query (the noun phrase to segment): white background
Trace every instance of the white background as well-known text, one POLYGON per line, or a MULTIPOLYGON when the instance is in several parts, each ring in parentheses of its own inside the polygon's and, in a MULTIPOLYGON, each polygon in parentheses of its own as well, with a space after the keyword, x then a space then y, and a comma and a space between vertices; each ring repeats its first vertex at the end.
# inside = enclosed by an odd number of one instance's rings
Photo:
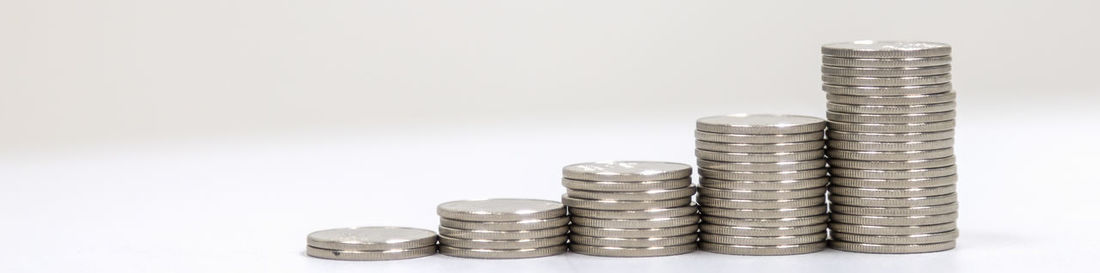
POLYGON ((1092 1, 751 1, 249 1, 56 1, 0 0, 0 242, 0 272, 275 272, 702 271, 890 271, 905 272, 1083 270, 1091 268, 1100 243, 1096 175, 1100 122, 1098 73, 1100 33, 1099 5, 1092 1), (613 259, 570 254, 540 259, 493 261, 436 257, 390 262, 345 262, 314 259, 303 255, 304 236, 313 230, 352 225, 396 225, 435 228, 435 204, 456 199, 491 197, 559 198, 561 165, 609 158, 693 162, 691 133, 695 117, 738 112, 824 115, 824 96, 819 87, 820 43, 858 39, 918 39, 952 43, 959 108, 956 150, 960 168, 961 236, 957 250, 923 255, 868 255, 832 251, 788 257, 746 257, 699 253, 665 258, 613 259))

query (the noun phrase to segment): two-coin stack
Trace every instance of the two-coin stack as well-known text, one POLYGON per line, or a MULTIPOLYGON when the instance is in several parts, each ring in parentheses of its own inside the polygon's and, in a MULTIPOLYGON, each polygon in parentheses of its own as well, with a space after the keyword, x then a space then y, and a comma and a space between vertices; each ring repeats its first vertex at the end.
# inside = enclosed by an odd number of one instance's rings
POLYGON ((697 120, 696 143, 700 180, 698 201, 702 215, 700 246, 702 250, 718 253, 740 255, 789 255, 816 252, 825 249, 827 219, 825 197, 827 182, 824 154, 824 135, 825 121, 812 116, 736 114, 732 115, 705 117, 697 120))
POLYGON ((530 199, 483 199, 479 200, 462 200, 443 203, 437 207, 437 214, 441 217, 439 231, 440 253, 450 256, 470 258, 501 259, 516 258, 533 258, 560 254, 566 251, 568 224, 565 207, 561 203, 554 201, 530 199))
POLYGON ((955 93, 950 82, 950 46, 942 43, 891 41, 857 41, 822 45, 824 90, 828 93, 828 150, 831 180, 830 188, 832 247, 841 250, 872 253, 920 253, 953 249, 959 233, 955 224, 958 206, 955 185, 957 180, 953 144, 955 120, 955 93))
POLYGON ((692 203, 692 197, 696 191, 691 179, 691 166, 678 163, 646 161, 610 161, 573 164, 564 167, 562 183, 567 189, 567 193, 562 196, 562 200, 569 208, 571 218, 570 249, 574 252, 587 255, 621 257, 642 257, 676 255, 691 252, 697 249, 697 235, 699 218, 696 207, 692 203))
POLYGON ((401 227, 369 227, 342 228, 323 230, 311 233, 307 237, 306 255, 320 258, 342 260, 369 261, 406 259, 435 255, 437 238, 436 233, 429 230, 401 227))

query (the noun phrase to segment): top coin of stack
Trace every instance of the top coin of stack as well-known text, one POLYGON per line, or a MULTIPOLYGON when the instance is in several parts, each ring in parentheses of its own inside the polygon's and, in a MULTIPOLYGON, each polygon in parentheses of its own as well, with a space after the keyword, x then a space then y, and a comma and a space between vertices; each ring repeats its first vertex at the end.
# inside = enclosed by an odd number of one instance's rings
POLYGON ((562 183, 567 189, 567 193, 562 196, 562 200, 569 208, 571 219, 570 249, 575 252, 588 255, 620 257, 642 257, 676 255, 694 251, 697 247, 698 213, 691 200, 695 192, 691 179, 691 166, 678 163, 646 161, 611 161, 573 164, 564 167, 562 183))
POLYGON ((457 257, 495 259, 544 257, 564 253, 566 249, 568 219, 564 205, 555 201, 530 199, 481 199, 453 201, 440 204, 437 208, 437 212, 440 217, 440 252, 445 255, 457 257))
POLYGON ((710 252, 739 255, 789 255, 816 252, 825 248, 827 218, 825 200, 827 182, 824 155, 824 139, 825 121, 819 118, 791 115, 737 114, 702 118, 697 121, 696 142, 699 171, 701 176, 698 201, 703 215, 700 238, 700 248, 710 252))
POLYGON ((830 188, 832 247, 842 250, 872 253, 915 253, 939 251, 954 248, 958 232, 955 223, 957 218, 956 175, 955 158, 953 154, 956 98, 951 83, 951 47, 944 43, 899 41, 856 41, 823 45, 823 89, 827 92, 828 148, 831 182, 830 188))
POLYGON ((317 231, 307 235, 307 255, 320 258, 342 260, 369 261, 407 259, 427 256, 435 254, 437 238, 436 233, 429 230, 403 227, 385 227, 376 226, 372 227, 339 228, 317 231))

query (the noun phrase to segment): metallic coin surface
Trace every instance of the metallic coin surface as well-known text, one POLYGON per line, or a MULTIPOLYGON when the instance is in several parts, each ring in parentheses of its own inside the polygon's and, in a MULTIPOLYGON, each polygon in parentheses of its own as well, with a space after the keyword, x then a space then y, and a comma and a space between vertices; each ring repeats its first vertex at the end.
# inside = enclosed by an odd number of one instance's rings
POLYGON ((718 189, 706 187, 700 187, 700 196, 724 199, 751 200, 778 200, 795 199, 817 197, 825 196, 826 187, 822 187, 806 189, 786 190, 768 191, 770 190, 732 190, 718 189))
POLYGON ((814 225, 800 226, 770 227, 751 227, 731 226, 717 225, 705 223, 700 225, 700 231, 704 233, 735 236, 762 236, 766 237, 773 236, 790 236, 797 235, 816 234, 825 232, 827 225, 824 223, 814 225))
POLYGON ((890 41, 860 40, 858 41, 832 43, 826 44, 821 47, 822 54, 829 56, 860 58, 906 58, 947 56, 951 54, 951 46, 946 43, 918 41, 890 41))
POLYGON ((828 222, 829 216, 825 214, 811 216, 769 219, 767 218, 732 218, 713 216, 703 216, 702 219, 704 223, 716 225, 754 227, 775 227, 798 226, 805 226, 821 224, 828 222))
POLYGON ((699 168, 699 174, 705 177, 725 180, 744 181, 773 181, 790 180, 809 179, 823 177, 827 174, 827 170, 823 168, 807 170, 773 172, 756 172, 734 171, 728 171, 714 170, 699 168))
POLYGON ((829 194, 829 202, 836 204, 840 204, 853 206, 870 207, 907 207, 928 206, 941 205, 955 203, 957 200, 957 194, 952 193, 943 195, 919 197, 896 198, 862 197, 845 196, 833 194, 829 194))
POLYGON ((957 170, 954 165, 944 167, 923 169, 893 170, 877 170, 855 169, 851 169, 834 167, 829 169, 829 173, 834 176, 855 178, 878 179, 906 179, 930 177, 941 177, 956 174, 957 170))
POLYGON ((828 122, 830 127, 842 131, 860 132, 873 133, 901 133, 924 132, 935 132, 948 130, 952 130, 956 125, 954 119, 949 121, 918 123, 892 124, 851 123, 833 121, 828 122))
POLYGON ((703 196, 699 196, 697 199, 701 207, 712 207, 734 209, 773 209, 796 208, 813 206, 825 203, 825 196, 807 198, 776 200, 758 200, 736 199, 727 199, 715 198, 703 196))
POLYGON ((851 187, 873 188, 880 189, 896 189, 919 188, 938 187, 956 184, 958 179, 957 175, 950 175, 950 176, 926 178, 904 179, 864 179, 854 178, 830 177, 831 183, 838 186, 851 187))
POLYGON ((925 196, 933 196, 954 193, 956 189, 955 185, 950 185, 938 187, 920 188, 890 189, 847 187, 834 185, 829 187, 829 191, 833 194, 845 196, 864 197, 899 198, 903 198, 925 196))
POLYGON ((898 68, 892 67, 888 68, 878 67, 847 67, 823 65, 821 69, 822 73, 828 75, 856 77, 908 77, 923 76, 938 75, 950 73, 951 69, 950 65, 931 66, 923 67, 902 67, 898 68))
POLYGON ((571 234, 576 234, 594 237, 623 238, 641 238, 664 237, 674 237, 688 235, 694 235, 698 230, 698 224, 696 224, 667 228, 624 229, 622 228, 610 228, 592 227, 580 225, 571 225, 571 234))
POLYGON ((307 237, 307 245, 321 249, 359 251, 380 251, 396 249, 409 249, 435 245, 437 238, 436 233, 430 230, 415 228, 383 226, 369 226, 365 227, 340 228, 323 230, 310 233, 307 237))
POLYGON ((663 200, 690 197, 696 192, 695 187, 690 186, 676 189, 664 189, 630 192, 612 192, 590 191, 567 189, 567 195, 573 197, 585 199, 595 199, 600 200, 604 199, 634 201, 644 201, 663 200))
POLYGON ((792 190, 816 188, 824 186, 828 184, 828 178, 824 177, 800 180, 762 181, 741 181, 714 179, 704 177, 700 179, 700 185, 706 187, 715 189, 738 190, 792 190))
POLYGON ((591 218, 610 219, 645 219, 664 218, 694 215, 698 213, 697 209, 694 205, 668 208, 659 208, 643 210, 619 210, 613 211, 594 209, 589 209, 570 207, 569 211, 572 216, 578 216, 591 218))
POLYGON ((731 115, 711 116, 698 119, 696 123, 696 129, 699 131, 729 134, 741 134, 764 135, 787 134, 799 134, 820 131, 825 128, 824 120, 820 118, 807 116, 791 115, 757 114, 729 114, 731 115))
POLYGON ((943 112, 904 114, 858 114, 834 112, 828 111, 827 116, 828 120, 853 123, 913 123, 936 122, 951 120, 956 118, 956 112, 953 110, 943 112))
POLYGON ((698 236, 694 234, 684 235, 672 237, 629 238, 599 237, 595 237, 576 234, 571 234, 569 237, 571 243, 591 246, 608 247, 626 247, 639 248, 662 247, 696 243, 698 236))
POLYGON ((941 84, 931 85, 896 86, 890 87, 862 86, 851 86, 823 84, 822 89, 829 94, 860 96, 887 96, 910 95, 916 95, 935 94, 948 92, 954 89, 950 82, 941 84))
POLYGON ((456 257, 468 258, 491 259, 507 259, 534 258, 551 256, 561 254, 568 250, 565 244, 542 248, 511 250, 483 249, 470 249, 447 246, 440 246, 439 249, 440 254, 456 257))
POLYGON ((956 98, 956 93, 952 91, 938 94, 895 96, 855 96, 831 94, 826 95, 827 100, 834 103, 857 105, 921 105, 945 103, 950 102, 954 102, 956 98))
POLYGON ((570 244, 570 250, 576 253, 580 254, 596 256, 615 257, 649 257, 677 255, 689 253, 694 251, 698 248, 696 243, 690 243, 681 245, 654 247, 637 248, 629 247, 609 247, 593 246, 581 244, 570 244))
POLYGON ((371 261, 394 260, 408 259, 424 257, 432 255, 436 253, 437 248, 435 244, 423 247, 406 249, 394 249, 379 251, 338 250, 318 248, 310 246, 306 246, 306 253, 308 256, 325 259, 355 261, 371 261))
POLYGON ((567 240, 567 236, 563 234, 554 237, 538 238, 528 238, 513 240, 494 240, 472 239, 466 239, 454 238, 442 235, 440 237, 440 245, 462 248, 477 249, 527 249, 549 247, 557 245, 565 244, 567 240))
POLYGON ((482 221, 467 221, 444 218, 440 218, 440 226, 459 229, 476 230, 507 231, 533 230, 560 227, 568 224, 569 220, 569 216, 560 216, 555 218, 543 219, 535 219, 515 221, 498 221, 494 222, 482 221))
POLYGON ((827 209, 826 204, 822 204, 814 206, 797 208, 771 209, 732 209, 712 207, 699 207, 700 211, 703 216, 715 216, 731 218, 762 218, 773 219, 811 216, 826 213, 827 209))
POLYGON ((801 161, 818 159, 823 158, 825 151, 821 150, 794 152, 770 153, 729 153, 700 150, 696 149, 695 154, 699 159, 711 161, 726 162, 778 162, 801 161))
POLYGON ((829 240, 829 247, 835 249, 843 251, 866 253, 887 254, 908 254, 921 253, 936 252, 948 250, 955 248, 957 242, 951 241, 942 243, 926 244, 897 245, 877 244, 871 244, 847 242, 836 240, 829 240))
POLYGON ((821 78, 825 84, 835 85, 858 86, 873 86, 892 87, 918 85, 930 85, 948 83, 951 79, 951 74, 941 74, 939 75, 903 77, 855 77, 827 75, 822 75, 821 78))
POLYGON ((826 163, 825 159, 817 159, 802 161, 776 162, 720 162, 700 159, 696 161, 699 168, 723 171, 769 172, 794 171, 816 169, 825 167, 826 163))
POLYGON ((692 172, 692 168, 690 165, 671 162, 649 161, 602 161, 600 162, 590 162, 574 164, 565 166, 562 171, 564 177, 569 179, 595 181, 644 181, 665 180, 682 178, 690 176, 692 172))
POLYGON ((897 142, 920 141, 927 141, 953 138, 955 134, 954 130, 949 130, 934 132, 895 133, 874 133, 850 132, 831 129, 828 134, 830 140, 864 141, 879 142, 897 142))
POLYGON ((852 215, 840 213, 832 213, 830 218, 833 223, 841 223, 861 225, 880 226, 913 226, 936 225, 955 222, 958 218, 958 213, 953 212, 944 214, 932 215, 902 216, 880 216, 852 215))
POLYGON ((646 201, 601 200, 589 199, 583 199, 571 197, 566 194, 562 194, 562 202, 568 206, 586 209, 615 210, 645 210, 659 208, 669 208, 685 206, 689 206, 692 202, 691 197, 664 200, 646 201))
POLYGON ((844 104, 830 102, 826 105, 828 111, 859 114, 907 114, 930 113, 942 112, 955 110, 956 106, 955 102, 940 103, 936 104, 914 105, 866 105, 844 104))
POLYGON ((800 142, 765 144, 728 143, 712 142, 697 140, 695 143, 697 149, 722 152, 757 153, 766 153, 789 152, 808 151, 821 149, 826 145, 823 140, 800 142))
POLYGON ((594 181, 576 180, 565 178, 562 179, 562 185, 568 189, 591 191, 610 192, 627 192, 672 189, 682 188, 690 186, 693 183, 691 177, 685 177, 685 178, 665 180, 625 182, 611 181, 594 181))
POLYGON ((682 216, 665 218, 643 219, 607 219, 591 218, 576 216, 572 216, 572 223, 576 225, 581 225, 593 227, 612 228, 643 229, 641 228, 666 228, 696 224, 699 222, 699 215, 682 216))
POLYGON ((822 242, 800 245, 757 246, 734 245, 718 244, 706 242, 699 242, 699 249, 704 251, 721 254, 734 255, 763 256, 786 255, 791 255, 806 254, 820 251, 826 249, 826 243, 822 242))
MULTIPOLYGON (((898 161, 921 160, 941 158, 954 155, 954 148, 945 148, 947 149, 929 150, 905 151, 859 151, 835 149, 827 149, 826 154, 831 158, 835 158, 851 160, 878 161, 898 161)), ((853 177, 856 178, 872 178, 870 177, 853 177)), ((830 174, 835 168, 830 168, 830 174)), ((894 178, 884 178, 887 179, 896 179, 894 178)))
POLYGON ((934 215, 939 215, 958 212, 958 204, 954 203, 939 205, 920 206, 908 207, 870 207, 852 206, 833 203, 829 205, 830 210, 834 213, 853 215, 874 216, 911 216, 934 215))
POLYGON ((958 227, 955 222, 950 222, 941 224, 927 225, 901 226, 885 226, 863 225, 834 222, 829 222, 829 228, 834 231, 843 233, 871 235, 908 235, 945 232, 954 230, 958 227))
POLYGON ((509 231, 477 230, 456 229, 448 227, 439 226, 439 235, 460 239, 483 240, 514 240, 536 238, 546 238, 564 235, 569 231, 568 226, 563 226, 544 229, 531 230, 509 231))
POLYGON ((900 58, 851 58, 828 56, 822 56, 822 64, 829 66, 847 67, 878 68, 924 67, 949 65, 952 59, 950 56, 926 57, 900 58))
POLYGON ((695 135, 696 140, 724 143, 770 144, 773 143, 788 143, 812 141, 821 140, 823 136, 823 132, 815 131, 807 133, 793 134, 777 134, 767 135, 745 134, 726 134, 700 131, 696 130, 695 135))
POLYGON ((563 204, 555 201, 532 199, 479 199, 477 200, 465 200, 453 201, 440 204, 437 208, 438 215, 445 218, 469 221, 514 221, 530 219, 542 219, 558 217, 565 215, 565 209, 563 204))
POLYGON ((837 159, 828 159, 830 166, 849 169, 891 170, 924 169, 946 167, 956 164, 956 160, 954 156, 949 156, 943 158, 911 160, 901 161, 868 161, 837 159))
POLYGON ((949 148, 953 147, 955 142, 953 138, 940 140, 901 142, 861 142, 838 140, 830 140, 829 145, 831 148, 847 150, 880 151, 903 151, 926 150, 932 150, 949 148))
POLYGON ((698 234, 701 241, 712 243, 734 245, 785 245, 806 244, 826 241, 827 235, 824 231, 818 233, 799 235, 777 236, 744 236, 722 235, 704 233, 698 234))

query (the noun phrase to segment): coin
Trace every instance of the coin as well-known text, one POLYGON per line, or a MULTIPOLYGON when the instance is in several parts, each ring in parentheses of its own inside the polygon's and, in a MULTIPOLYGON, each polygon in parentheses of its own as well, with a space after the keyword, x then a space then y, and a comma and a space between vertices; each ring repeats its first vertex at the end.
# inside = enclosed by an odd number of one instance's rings
POLYGON ((515 221, 501 221, 497 222, 479 221, 465 221, 446 218, 440 218, 440 224, 441 226, 459 229, 476 230, 510 231, 525 230, 533 230, 551 228, 567 225, 569 221, 569 217, 565 216, 554 217, 556 218, 542 219, 534 219, 515 221))
POLYGON ((791 115, 756 114, 731 114, 727 115, 705 117, 697 120, 696 125, 698 131, 731 134, 753 134, 757 135, 764 134, 799 134, 820 131, 825 128, 824 120, 819 118, 807 116, 791 115))
POLYGON ((898 189, 917 188, 938 187, 950 185, 954 185, 958 179, 957 175, 948 175, 950 176, 925 178, 903 179, 864 179, 854 178, 832 177, 830 179, 833 185, 839 186, 884 189, 898 189))
POLYGON ((952 120, 956 117, 956 113, 953 109, 952 111, 925 113, 903 114, 860 114, 844 113, 828 111, 827 116, 829 120, 853 123, 913 123, 936 122, 952 120))
POLYGON ((443 203, 436 208, 439 216, 452 219, 470 221, 514 221, 530 219, 541 219, 557 217, 565 215, 565 209, 562 203, 547 200, 527 199, 480 199, 476 200, 462 200, 443 203))
POLYGON ((821 78, 826 84, 835 85, 862 86, 878 86, 891 87, 917 85, 928 85, 948 83, 951 79, 951 74, 942 74, 940 75, 919 76, 905 77, 855 77, 827 75, 822 75, 821 78))
MULTIPOLYGON (((836 149, 827 149, 826 154, 831 158, 835 158, 855 160, 874 161, 898 161, 921 160, 941 158, 951 156, 954 154, 953 148, 945 148, 947 149, 929 150, 907 151, 856 151, 836 149)), ((830 173, 838 168, 830 168, 830 173)), ((855 177, 858 178, 872 178, 870 177, 855 177)), ((894 178, 885 178, 888 179, 896 179, 894 178)))
POLYGON ((684 254, 692 252, 697 249, 696 243, 691 243, 682 245, 653 247, 640 248, 624 247, 608 247, 594 246, 579 244, 571 244, 570 248, 573 252, 586 255, 613 257, 644 257, 667 256, 684 254))
POLYGON ((955 248, 957 242, 951 241, 942 243, 926 244, 898 245, 876 244, 871 244, 847 242, 835 240, 829 241, 829 247, 839 250, 844 251, 867 253, 890 254, 906 254, 921 253, 936 252, 948 250, 955 248))
POLYGON ((851 169, 891 170, 922 169, 944 167, 954 165, 956 161, 954 156, 943 157, 945 158, 911 160, 901 161, 867 161, 836 159, 829 159, 830 166, 851 169))
POLYGON ((550 228, 533 230, 507 231, 479 230, 475 230, 457 229, 448 227, 440 226, 439 231, 440 235, 461 239, 494 240, 514 240, 534 238, 544 238, 557 236, 566 234, 569 231, 568 226, 562 226, 550 228))
POLYGON ((897 142, 859 142, 839 140, 829 140, 829 146, 833 148, 847 150, 883 151, 903 151, 926 150, 932 150, 949 148, 954 146, 954 138, 950 139, 925 141, 897 142))
POLYGON ((945 43, 916 41, 885 41, 862 40, 858 41, 833 43, 823 45, 821 49, 822 54, 829 56, 860 58, 905 58, 946 56, 951 54, 951 46, 945 43))
POLYGON ((670 237, 631 238, 595 237, 576 234, 569 235, 571 243, 591 246, 610 247, 639 247, 643 248, 671 246, 687 244, 694 244, 697 240, 697 236, 693 234, 670 237))
POLYGON ((741 181, 714 179, 704 177, 700 179, 700 185, 706 187, 715 189, 736 190, 790 190, 807 189, 821 187, 828 184, 828 178, 824 177, 800 180, 763 181, 741 181))
POLYGON ((759 144, 733 143, 728 143, 712 142, 697 140, 695 143, 697 149, 721 152, 756 153, 796 152, 801 151, 806 151, 822 149, 826 144, 823 140, 801 142, 783 143, 759 144))
POLYGON ((929 85, 893 86, 888 87, 866 86, 851 86, 823 84, 822 90, 830 94, 858 96, 887 96, 910 95, 916 95, 935 94, 948 92, 954 89, 950 82, 941 84, 929 85))
POLYGON ((879 235, 907 235, 944 232, 957 229, 957 223, 951 222, 941 224, 912 226, 884 226, 864 225, 850 224, 835 222, 831 222, 828 227, 833 231, 852 234, 879 235))
POLYGON ((567 189, 567 195, 572 197, 586 199, 595 199, 599 200, 604 199, 632 201, 644 201, 663 200, 690 197, 695 194, 696 189, 692 186, 675 189, 664 189, 643 191, 631 192, 611 192, 589 191, 567 189))
POLYGON ((590 162, 568 165, 563 168, 563 176, 570 179, 594 181, 644 181, 665 180, 682 178, 690 176, 692 172, 692 166, 680 163, 651 161, 603 161, 601 162, 590 162))
POLYGON ((698 224, 692 224, 683 226, 666 228, 648 228, 638 229, 610 228, 592 227, 580 225, 571 225, 571 234, 576 234, 594 237, 627 238, 641 238, 664 237, 673 237, 687 235, 694 235, 698 230, 698 224))
POLYGON ((477 249, 525 249, 549 247, 557 245, 565 244, 567 240, 567 236, 564 234, 553 237, 539 238, 527 238, 515 240, 494 240, 472 239, 464 239, 454 238, 442 235, 440 237, 440 245, 443 245, 460 248, 477 249))
POLYGON ((817 252, 825 249, 826 243, 822 242, 800 245, 757 246, 729 245, 704 242, 699 242, 699 249, 713 253, 733 255, 753 255, 757 256, 770 255, 793 255, 817 252))
POLYGON ((794 208, 814 206, 820 204, 824 204, 825 200, 824 196, 796 199, 772 200, 754 200, 732 199, 723 199, 704 196, 699 196, 697 199, 701 207, 713 207, 733 209, 773 209, 794 208))
POLYGON ((823 168, 807 170, 771 172, 755 172, 733 171, 724 171, 699 168, 699 174, 705 177, 726 180, 774 181, 787 180, 809 179, 814 178, 823 177, 827 174, 827 170, 823 168))
POLYGON ((821 214, 812 216, 784 218, 769 219, 767 218, 732 218, 713 216, 703 216, 702 219, 704 223, 729 226, 760 227, 773 227, 796 226, 803 226, 820 224, 828 221, 828 214, 821 214))
POLYGON ((898 96, 857 96, 830 94, 826 96, 827 100, 834 103, 857 105, 921 105, 945 103, 955 101, 956 97, 956 93, 952 91, 938 94, 910 95, 898 96))
POLYGON ((593 227, 639 229, 644 228, 667 228, 695 224, 699 222, 699 215, 688 215, 683 216, 663 218, 645 219, 604 219, 573 216, 571 220, 573 224, 593 227))
POLYGON ((891 67, 887 68, 875 67, 846 67, 823 65, 821 69, 822 73, 828 75, 856 77, 905 77, 926 76, 946 74, 951 71, 951 66, 947 65, 920 67, 891 67))
POLYGON ((663 218, 693 215, 697 214, 697 208, 692 205, 686 206, 667 208, 658 208, 643 210, 621 210, 613 211, 594 209, 587 209, 571 207, 568 209, 571 215, 591 218, 612 219, 644 219, 663 218))
POLYGON ((821 242, 825 241, 827 236, 825 232, 820 232, 811 234, 801 235, 773 236, 764 237, 760 236, 746 236, 720 235, 705 233, 699 234, 700 240, 705 242, 721 244, 738 245, 784 245, 805 244, 821 242))
POLYGON ((826 105, 828 111, 845 113, 866 114, 905 114, 928 113, 942 112, 955 110, 956 106, 955 102, 940 103, 936 104, 914 105, 867 105, 843 104, 830 102, 826 105))
POLYGON ((677 179, 648 181, 626 182, 604 181, 592 181, 576 180, 565 178, 562 179, 562 185, 569 189, 590 191, 613 192, 623 192, 642 191, 683 188, 691 185, 692 181, 691 177, 687 177, 677 179))
POLYGON ((436 247, 433 243, 432 245, 417 248, 403 249, 393 249, 378 251, 344 250, 339 250, 318 248, 310 246, 306 246, 306 253, 308 256, 325 259, 355 261, 371 261, 394 260, 417 258, 429 256, 436 253, 436 247))
POLYGON ((871 133, 899 133, 922 132, 935 132, 954 129, 955 125, 955 120, 948 120, 950 121, 918 123, 892 124, 851 123, 829 121, 830 128, 834 128, 841 131, 864 132, 871 133))
POLYGON ((952 213, 958 211, 958 204, 954 203, 938 205, 919 206, 907 207, 870 207, 852 206, 834 203, 829 205, 830 210, 835 213, 854 215, 877 216, 909 216, 932 215, 938 215, 952 213))
POLYGON ((829 201, 832 203, 855 206, 870 207, 905 207, 928 206, 948 204, 953 203, 957 201, 957 195, 953 193, 943 195, 918 197, 894 198, 866 197, 859 197, 845 196, 834 194, 829 194, 829 201))
POLYGON ((835 167, 830 169, 830 174, 835 176, 844 177, 876 179, 906 179, 928 177, 941 177, 956 174, 956 168, 954 164, 950 166, 936 168, 920 169, 898 170, 873 170, 853 169, 839 168, 835 167))
POLYGON ((824 223, 814 225, 800 226, 768 227, 749 227, 731 226, 717 225, 706 223, 702 223, 700 227, 701 232, 705 233, 721 235, 742 236, 785 236, 800 235, 824 233, 828 225, 824 223))
POLYGON ((896 198, 927 196, 933 196, 946 194, 956 192, 956 186, 950 185, 938 187, 922 188, 888 189, 846 187, 834 185, 829 188, 829 193, 846 196, 869 197, 896 198))
POLYGON ((396 249, 409 249, 435 245, 437 237, 435 232, 423 229, 403 227, 373 226, 363 227, 340 228, 323 230, 310 233, 307 237, 307 245, 321 249, 357 251, 380 251, 396 249))
POLYGON ((818 159, 822 158, 824 154, 824 150, 819 150, 796 152, 768 153, 728 153, 699 150, 695 150, 696 156, 700 159, 712 161, 727 162, 777 162, 800 161, 818 159))
POLYGON ((707 169, 725 171, 769 172, 794 171, 816 169, 825 167, 826 163, 825 159, 817 159, 802 161, 776 162, 722 162, 699 159, 697 162, 698 167, 707 169))
POLYGON ((793 134, 778 134, 764 135, 742 134, 726 134, 700 131, 696 130, 694 134, 697 140, 724 143, 768 144, 773 143, 790 143, 811 141, 822 140, 824 133, 819 131, 815 131, 807 133, 793 134))
POLYGON ((687 206, 691 204, 691 197, 664 200, 646 201, 601 200, 575 198, 563 193, 562 200, 567 206, 588 209, 615 210, 644 210, 656 208, 670 208, 674 207, 687 206))
POLYGON ((449 256, 467 258, 494 259, 506 259, 529 258, 546 257, 561 254, 566 252, 567 248, 564 244, 542 248, 510 250, 486 249, 470 249, 447 246, 439 246, 440 253, 449 256))
POLYGON ((929 244, 940 243, 952 241, 958 238, 959 234, 958 229, 949 231, 937 233, 906 235, 864 235, 833 232, 831 237, 835 240, 847 242, 871 244, 898 245, 929 244))
POLYGON ((828 56, 822 56, 822 64, 828 66, 853 67, 870 68, 868 67, 885 68, 914 67, 927 67, 949 65, 952 59, 950 56, 925 57, 903 58, 851 58, 828 56))
POLYGON ((863 133, 842 131, 830 129, 828 135, 830 140, 864 141, 879 142, 896 142, 919 141, 927 141, 954 138, 954 130, 947 130, 935 132, 892 133, 863 133))
POLYGON ((700 196, 725 199, 752 200, 772 200, 793 199, 817 197, 825 196, 826 188, 822 187, 805 189, 769 191, 767 190, 732 190, 718 189, 706 187, 700 187, 699 192, 700 196))
POLYGON ((840 213, 835 213, 831 214, 831 222, 840 223, 877 226, 912 226, 937 225, 947 223, 952 223, 956 221, 958 217, 958 213, 952 212, 943 214, 933 215, 897 216, 880 216, 852 215, 840 213))
POLYGON ((699 207, 700 211, 703 216, 715 216, 731 218, 763 218, 776 219, 781 218, 804 217, 826 213, 827 209, 825 204, 821 204, 813 206, 797 208, 769 209, 734 209, 710 207, 699 207))

